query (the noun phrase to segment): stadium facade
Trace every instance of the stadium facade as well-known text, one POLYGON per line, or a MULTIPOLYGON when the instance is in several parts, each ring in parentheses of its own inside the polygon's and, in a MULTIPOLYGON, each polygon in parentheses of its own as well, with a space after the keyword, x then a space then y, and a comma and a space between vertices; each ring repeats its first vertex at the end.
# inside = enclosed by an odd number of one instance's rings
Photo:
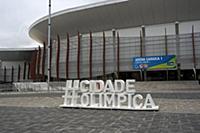
MULTIPOLYGON (((200 74, 200 7, 200 0, 115 0, 92 4, 62 11, 52 14, 52 23, 51 50, 50 54, 51 62, 51 76, 52 80, 79 79, 108 79, 119 78, 123 79, 134 78, 138 80, 192 80, 197 79, 200 74), (164 67, 150 70, 142 67, 139 69, 135 67, 134 60, 137 56, 138 59, 155 57, 154 58, 168 57, 173 55, 175 58, 175 67, 164 67)), ((34 67, 39 69, 34 73, 44 78, 47 74, 47 39, 48 15, 34 22, 28 31, 31 38, 45 45, 40 52, 38 52, 36 67, 34 67)))

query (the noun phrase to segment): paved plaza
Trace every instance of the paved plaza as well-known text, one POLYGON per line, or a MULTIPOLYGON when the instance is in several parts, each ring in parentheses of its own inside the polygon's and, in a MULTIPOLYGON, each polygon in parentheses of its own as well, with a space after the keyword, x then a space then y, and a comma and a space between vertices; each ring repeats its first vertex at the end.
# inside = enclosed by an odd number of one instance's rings
POLYGON ((1 133, 9 133, 13 132, 20 133, 26 132, 24 133, 44 133, 42 132, 55 133, 59 132, 66 133, 133 133, 135 132, 140 133, 162 133, 160 132, 168 133, 199 133, 200 129, 200 114, 175 113, 153 112, 137 112, 131 111, 97 110, 71 109, 49 108, 42 108, 8 107, 0 107, 1 123, 0 121, 1 133))
MULTIPOLYGON (((171 91, 166 90, 162 92, 160 91, 152 91, 152 96, 156 103, 156 104, 160 106, 160 111, 131 111, 109 110, 80 109, 63 108, 59 108, 59 105, 63 103, 63 99, 61 96, 65 93, 61 92, 54 92, 50 93, 44 92, 20 92, 0 93, 0 133, 41 133, 45 132, 52 133, 200 133, 200 88, 192 89, 188 88, 183 90, 178 89, 171 91)), ((145 92, 140 92, 144 95, 145 95, 145 92)))

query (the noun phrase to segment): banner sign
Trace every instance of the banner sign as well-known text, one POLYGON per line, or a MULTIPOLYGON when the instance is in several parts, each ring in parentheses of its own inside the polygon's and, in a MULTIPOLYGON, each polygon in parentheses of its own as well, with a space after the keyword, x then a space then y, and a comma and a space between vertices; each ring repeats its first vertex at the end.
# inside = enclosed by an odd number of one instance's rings
POLYGON ((174 55, 170 55, 166 56, 154 56, 138 57, 134 57, 133 60, 133 69, 141 69, 152 70, 169 69, 175 69, 177 64, 176 63, 176 56, 174 55))
POLYGON ((145 98, 144 96, 140 94, 136 94, 135 87, 135 80, 126 80, 126 83, 122 80, 115 80, 114 84, 111 80, 107 80, 104 84, 104 81, 100 80, 82 80, 81 82, 78 80, 67 80, 66 85, 65 95, 63 96, 64 100, 64 104, 59 106, 61 107, 80 108, 85 108, 106 109, 116 109, 137 110, 158 110, 159 108, 155 103, 150 94, 146 94, 145 98))

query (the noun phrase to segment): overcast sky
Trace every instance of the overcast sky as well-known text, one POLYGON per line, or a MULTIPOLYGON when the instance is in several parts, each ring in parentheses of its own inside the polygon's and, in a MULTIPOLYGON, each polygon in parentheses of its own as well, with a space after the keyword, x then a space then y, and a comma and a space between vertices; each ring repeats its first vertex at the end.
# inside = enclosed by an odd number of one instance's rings
MULTIPOLYGON (((46 15, 48 15, 48 0, 0 0, 0 48, 6 48, 33 47, 37 47, 36 42, 31 39, 28 35, 28 31, 29 27, 33 22, 42 17, 46 15)), ((92 3, 103 1, 106 1, 104 0, 52 0, 52 12, 60 11, 61 10, 74 7, 92 3)))

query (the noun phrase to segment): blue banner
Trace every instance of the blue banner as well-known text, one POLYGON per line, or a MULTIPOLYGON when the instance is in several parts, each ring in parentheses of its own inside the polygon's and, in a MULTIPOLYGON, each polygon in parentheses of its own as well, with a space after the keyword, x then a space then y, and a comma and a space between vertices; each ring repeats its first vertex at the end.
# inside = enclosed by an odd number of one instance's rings
POLYGON ((177 64, 176 63, 176 56, 174 55, 170 55, 166 56, 154 56, 138 57, 134 57, 133 60, 133 69, 138 69, 153 70, 170 69, 175 69, 177 64))

